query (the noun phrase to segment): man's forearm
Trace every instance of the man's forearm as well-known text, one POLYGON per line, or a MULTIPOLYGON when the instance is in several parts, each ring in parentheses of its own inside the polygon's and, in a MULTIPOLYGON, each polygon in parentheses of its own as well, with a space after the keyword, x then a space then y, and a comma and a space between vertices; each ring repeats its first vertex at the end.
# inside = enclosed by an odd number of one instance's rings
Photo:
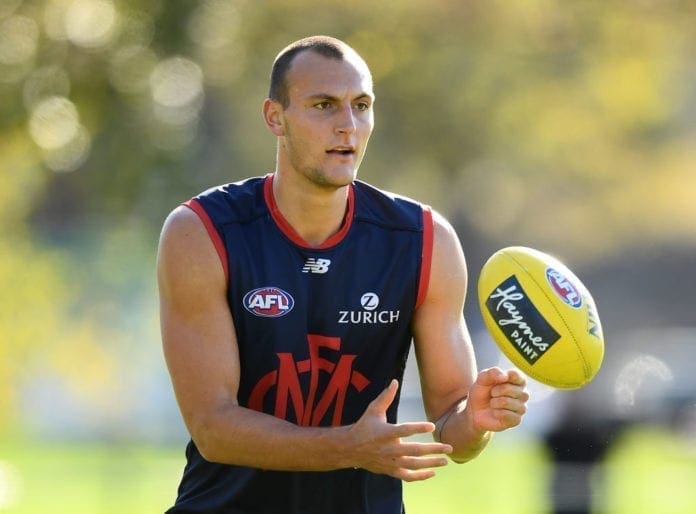
POLYGON ((194 442, 205 459, 214 462, 255 467, 265 469, 292 471, 296 470, 315 471, 324 471, 354 466, 350 459, 350 427, 301 427, 273 416, 236 405, 230 405, 189 426, 194 442))

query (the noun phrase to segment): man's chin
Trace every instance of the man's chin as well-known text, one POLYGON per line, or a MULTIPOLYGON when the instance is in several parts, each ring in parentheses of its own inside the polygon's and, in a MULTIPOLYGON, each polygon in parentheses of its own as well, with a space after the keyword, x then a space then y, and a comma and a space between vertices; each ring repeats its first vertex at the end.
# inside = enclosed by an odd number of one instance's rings
POLYGON ((323 171, 315 171, 311 176, 312 182, 318 186, 333 189, 344 187, 352 183, 357 178, 357 169, 352 169, 323 171))

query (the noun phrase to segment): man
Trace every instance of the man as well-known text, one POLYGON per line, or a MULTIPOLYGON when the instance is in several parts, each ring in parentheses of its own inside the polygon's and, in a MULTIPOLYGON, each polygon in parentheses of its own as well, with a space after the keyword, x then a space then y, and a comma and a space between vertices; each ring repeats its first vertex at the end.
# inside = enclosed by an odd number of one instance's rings
POLYGON ((519 425, 528 397, 521 373, 493 368, 476 373, 475 357, 462 313, 467 279, 464 256, 453 228, 440 216, 414 201, 379 191, 355 179, 373 127, 373 88, 368 66, 354 50, 339 40, 321 36, 302 39, 283 50, 273 64, 269 97, 263 104, 263 116, 270 131, 278 138, 275 173, 209 190, 174 210, 165 223, 160 241, 158 268, 164 352, 181 412, 191 435, 184 474, 172 513, 403 513, 401 481, 426 480, 450 458, 460 463, 475 457, 487 445, 492 433, 519 425), (430 422, 396 423, 399 384, 412 338, 421 377, 424 406, 430 422), (405 437, 434 432, 435 442, 417 442, 405 437))

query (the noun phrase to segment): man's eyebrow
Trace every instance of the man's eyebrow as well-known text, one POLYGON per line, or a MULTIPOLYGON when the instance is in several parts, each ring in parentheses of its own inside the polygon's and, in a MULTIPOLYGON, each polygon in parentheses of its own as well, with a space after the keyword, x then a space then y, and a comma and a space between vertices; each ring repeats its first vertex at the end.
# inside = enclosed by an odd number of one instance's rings
MULTIPOLYGON (((330 94, 326 93, 316 93, 308 96, 307 99, 310 100, 326 100, 334 102, 340 101, 340 98, 330 94)), ((353 100, 357 100, 365 98, 370 98, 368 99, 373 100, 373 95, 366 92, 362 92, 356 96, 353 100)))
POLYGON ((316 94, 312 94, 307 97, 310 100, 325 100, 336 101, 339 99, 335 96, 327 93, 314 93, 316 94))

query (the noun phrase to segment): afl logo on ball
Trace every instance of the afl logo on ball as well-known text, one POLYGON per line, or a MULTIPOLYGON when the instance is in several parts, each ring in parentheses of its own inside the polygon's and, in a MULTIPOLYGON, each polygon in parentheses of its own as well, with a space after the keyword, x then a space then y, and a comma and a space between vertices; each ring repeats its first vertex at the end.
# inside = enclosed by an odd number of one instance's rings
POLYGON ((289 313, 292 309, 294 305, 294 298, 288 293, 279 288, 270 286, 255 289, 246 293, 243 299, 244 306, 248 311, 256 316, 263 317, 280 317, 289 313))
POLYGON ((564 303, 576 309, 582 307, 582 297, 580 293, 572 283, 560 272, 552 268, 547 268, 546 273, 547 280, 556 295, 562 299, 564 303))

